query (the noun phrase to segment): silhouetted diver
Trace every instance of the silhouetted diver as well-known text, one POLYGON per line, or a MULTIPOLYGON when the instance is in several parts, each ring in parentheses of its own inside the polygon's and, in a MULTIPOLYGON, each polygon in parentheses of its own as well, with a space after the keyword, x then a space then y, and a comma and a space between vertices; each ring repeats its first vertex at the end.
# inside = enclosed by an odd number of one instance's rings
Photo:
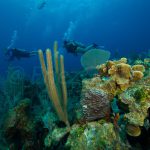
POLYGON ((47 3, 46 0, 44 0, 40 3, 39 3, 37 8, 40 10, 44 8, 45 7, 47 3))
POLYGON ((86 46, 79 42, 71 40, 64 40, 64 47, 67 51, 68 52, 76 55, 79 54, 83 54, 89 50, 91 49, 95 49, 98 48, 98 45, 94 43, 88 46, 86 46))
POLYGON ((5 57, 6 55, 8 57, 8 61, 12 61, 16 58, 19 59, 24 58, 28 58, 37 54, 37 51, 31 51, 31 52, 26 50, 14 48, 9 48, 11 49, 7 49, 5 53, 5 57))

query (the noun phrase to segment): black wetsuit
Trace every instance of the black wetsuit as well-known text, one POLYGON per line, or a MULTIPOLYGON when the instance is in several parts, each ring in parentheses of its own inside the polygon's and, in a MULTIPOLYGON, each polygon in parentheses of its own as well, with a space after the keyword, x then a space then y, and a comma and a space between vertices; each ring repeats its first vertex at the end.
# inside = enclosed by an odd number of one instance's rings
POLYGON ((78 47, 85 48, 87 48, 85 46, 80 43, 73 41, 64 41, 64 48, 68 51, 66 52, 77 54, 77 49, 78 47))
POLYGON ((81 43, 74 41, 66 41, 65 39, 64 44, 64 48, 68 51, 66 52, 72 53, 76 55, 79 54, 83 54, 87 51, 91 49, 98 48, 98 45, 94 43, 88 46, 86 46, 81 43))
POLYGON ((8 55, 8 60, 11 61, 15 59, 16 57, 18 59, 23 58, 27 58, 31 56, 31 52, 24 50, 13 48, 12 49, 8 49, 6 53, 5 54, 7 57, 8 55))
POLYGON ((41 2, 38 6, 39 11, 40 10, 44 8, 46 4, 46 1, 41 2))

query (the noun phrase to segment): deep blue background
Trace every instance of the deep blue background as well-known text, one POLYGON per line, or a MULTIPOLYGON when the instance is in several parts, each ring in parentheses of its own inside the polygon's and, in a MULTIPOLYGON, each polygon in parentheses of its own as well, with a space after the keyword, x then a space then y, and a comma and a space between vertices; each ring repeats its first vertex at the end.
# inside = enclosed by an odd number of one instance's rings
MULTIPOLYGON (((66 70, 76 70, 80 68, 80 58, 71 55, 66 53, 62 48, 62 44, 65 32, 70 39, 77 40, 87 45, 94 42, 108 50, 112 52, 112 56, 117 50, 121 56, 127 56, 132 55, 146 51, 150 48, 150 0, 47 0, 47 5, 42 10, 38 10, 37 7, 42 0, 0 0, 0 56, 1 74, 5 73, 7 67, 10 63, 7 62, 3 54, 3 49, 9 46, 11 42, 14 31, 17 31, 17 37, 13 40, 15 40, 13 47, 25 49, 30 50, 44 49, 48 47, 52 48, 53 42, 54 40, 58 40, 59 45, 61 53, 65 54, 65 66, 66 70)), ((25 70, 26 73, 31 75, 35 66, 39 66, 39 62, 38 57, 34 57, 29 59, 23 59, 18 61, 13 62, 13 66, 14 65, 22 66, 25 70)))

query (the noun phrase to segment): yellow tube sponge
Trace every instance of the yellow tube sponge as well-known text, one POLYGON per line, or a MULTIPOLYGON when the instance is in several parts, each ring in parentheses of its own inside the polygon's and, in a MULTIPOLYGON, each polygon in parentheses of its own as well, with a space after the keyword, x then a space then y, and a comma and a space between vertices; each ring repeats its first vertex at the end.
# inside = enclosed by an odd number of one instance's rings
POLYGON ((60 120, 61 120, 69 127, 70 127, 68 119, 67 110, 67 89, 65 80, 64 67, 64 63, 63 56, 60 56, 60 67, 58 62, 59 58, 59 57, 57 49, 57 44, 55 41, 54 47, 55 67, 55 72, 57 77, 58 77, 58 73, 60 73, 60 81, 55 81, 53 69, 52 57, 51 50, 49 49, 46 50, 46 55, 47 65, 47 69, 46 67, 44 59, 42 50, 38 50, 39 57, 41 65, 41 67, 44 79, 45 84, 48 91, 48 94, 53 104, 57 114, 60 120), (62 107, 61 100, 62 98, 63 100, 63 105, 62 107), (57 58, 56 56, 55 54, 57 54, 57 58), (58 84, 59 82, 59 86, 58 84))

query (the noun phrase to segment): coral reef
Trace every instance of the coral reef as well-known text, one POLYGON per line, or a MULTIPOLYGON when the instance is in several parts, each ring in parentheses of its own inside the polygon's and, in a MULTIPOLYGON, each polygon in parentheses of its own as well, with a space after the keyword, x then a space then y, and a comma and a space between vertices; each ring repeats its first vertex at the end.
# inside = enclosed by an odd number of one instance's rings
POLYGON ((131 66, 128 64, 127 63, 127 59, 125 58, 121 58, 120 60, 116 61, 109 61, 106 63, 99 66, 97 66, 97 68, 101 77, 109 77, 109 79, 111 82, 116 84, 117 88, 115 91, 117 91, 113 94, 115 94, 121 90, 122 91, 124 91, 129 87, 136 81, 140 80, 143 76, 145 74, 143 74, 145 70, 143 65, 135 65, 131 66))
POLYGON ((127 135, 133 137, 139 137, 143 135, 143 130, 140 129, 144 127, 145 120, 148 116, 148 110, 150 107, 150 78, 148 70, 149 70, 148 63, 150 63, 146 61, 146 66, 145 63, 132 65, 127 64, 127 58, 122 58, 117 61, 109 61, 96 67, 99 73, 98 75, 90 79, 84 79, 82 82, 82 92, 81 103, 84 116, 87 121, 95 120, 103 118, 103 119, 107 120, 106 115, 108 111, 110 104, 112 108, 109 113, 111 117, 111 121, 115 127, 120 129, 119 133, 122 132, 125 138, 126 133, 127 135))
POLYGON ((42 141, 42 137, 38 136, 39 132, 42 132, 41 135, 44 134, 43 125, 38 121, 34 120, 32 115, 31 114, 31 109, 30 111, 31 104, 31 100, 29 99, 24 99, 20 101, 20 102, 17 106, 12 109, 9 110, 8 114, 7 114, 3 125, 3 129, 5 140, 8 145, 9 149, 35 149, 35 148, 37 146, 39 147, 37 149, 41 150, 40 149, 43 145, 42 141))
MULTIPOLYGON (((127 60, 126 58, 122 58, 118 61, 109 61, 105 64, 103 64, 99 66, 97 66, 97 68, 99 72, 99 76, 89 79, 84 79, 82 82, 82 93, 88 93, 89 90, 94 88, 96 90, 103 91, 105 92, 109 101, 115 97, 113 96, 115 96, 125 91, 136 82, 142 78, 143 76, 143 72, 145 71, 144 66, 140 65, 129 66, 131 65, 127 64, 127 60)), ((81 102, 83 107, 84 106, 82 102, 81 102)), ((80 100, 82 101, 82 99, 80 100)))
MULTIPOLYGON (((99 72, 93 73, 88 72, 68 73, 64 73, 63 58, 59 58, 57 47, 57 42, 54 45, 54 58, 55 74, 53 71, 51 52, 48 48, 47 52, 47 69, 44 63, 43 53, 39 50, 39 54, 45 83, 45 86, 41 80, 42 85, 23 80, 21 86, 24 85, 21 90, 23 98, 19 99, 11 109, 9 108, 2 127, 5 144, 6 148, 2 149, 26 149, 39 150, 43 149, 48 150, 58 149, 83 150, 102 150, 106 149, 113 150, 126 150, 134 148, 137 149, 149 149, 150 137, 150 70, 149 58, 143 60, 137 61, 132 65, 127 63, 129 61, 125 58, 121 58, 120 60, 109 61, 96 67, 99 72), (50 102, 52 102, 54 107, 52 107, 50 102), (67 103, 69 103, 68 110, 67 109, 67 103), (66 74, 66 82, 64 77, 66 74), (56 110, 57 114, 54 113, 56 110)), ((6 96, 4 92, 0 92, 1 99, 5 100, 6 96)))
POLYGON ((133 125, 139 126, 143 126, 144 125, 144 121, 145 119, 148 115, 148 109, 150 106, 150 76, 144 78, 144 79, 137 83, 121 94, 119 95, 119 99, 122 103, 127 104, 130 112, 125 114, 125 118, 127 118, 129 123, 133 125))

